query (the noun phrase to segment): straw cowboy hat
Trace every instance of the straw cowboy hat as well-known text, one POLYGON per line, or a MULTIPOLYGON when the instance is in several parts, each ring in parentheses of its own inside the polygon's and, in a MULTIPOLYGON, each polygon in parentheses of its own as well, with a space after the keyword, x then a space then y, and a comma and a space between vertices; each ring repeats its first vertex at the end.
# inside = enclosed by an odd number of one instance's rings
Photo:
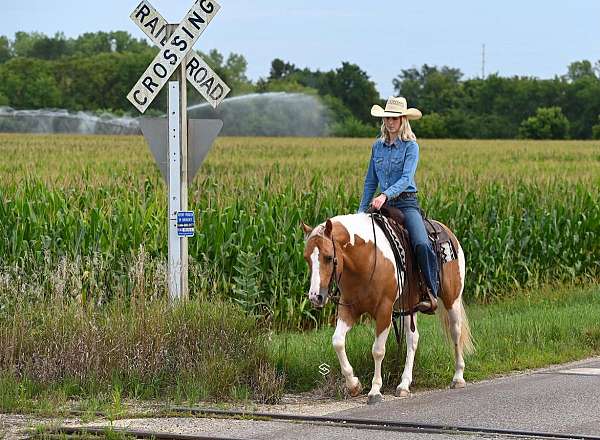
POLYGON ((406 116, 410 120, 416 120, 421 118, 422 112, 415 108, 407 108, 407 100, 403 97, 393 97, 388 98, 385 109, 378 105, 373 105, 371 109, 371 115, 375 117, 391 117, 406 116))

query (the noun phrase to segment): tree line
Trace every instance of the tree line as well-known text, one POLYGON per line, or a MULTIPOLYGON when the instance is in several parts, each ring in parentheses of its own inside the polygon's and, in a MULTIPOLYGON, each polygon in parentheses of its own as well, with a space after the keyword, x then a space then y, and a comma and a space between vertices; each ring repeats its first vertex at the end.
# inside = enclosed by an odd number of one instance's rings
MULTIPOLYGON (((565 74, 549 79, 522 76, 504 77, 493 74, 485 78, 466 78, 458 68, 423 65, 419 68, 402 69, 392 81, 395 95, 405 96, 411 106, 419 107, 425 115, 413 125, 419 137, 442 138, 502 138, 579 139, 600 138, 600 61, 593 64, 587 60, 571 62, 565 74)), ((18 108, 59 108, 94 111, 106 110, 116 113, 136 113, 125 95, 157 53, 158 49, 124 31, 86 33, 76 38, 67 38, 60 32, 51 37, 40 33, 17 32, 13 39, 0 35, 0 104, 18 108)), ((330 111, 333 135, 372 136, 378 132, 377 122, 369 115, 370 104, 382 101, 373 81, 358 65, 344 61, 339 68, 325 71, 300 68, 289 62, 278 58, 272 61, 269 76, 253 82, 246 77, 247 62, 243 55, 232 53, 226 57, 214 49, 202 57, 231 86, 233 95, 279 91, 308 93, 319 96, 330 111)), ((156 113, 166 106, 166 96, 162 93, 152 106, 156 113)), ((196 90, 189 89, 190 96, 196 96, 196 90)))

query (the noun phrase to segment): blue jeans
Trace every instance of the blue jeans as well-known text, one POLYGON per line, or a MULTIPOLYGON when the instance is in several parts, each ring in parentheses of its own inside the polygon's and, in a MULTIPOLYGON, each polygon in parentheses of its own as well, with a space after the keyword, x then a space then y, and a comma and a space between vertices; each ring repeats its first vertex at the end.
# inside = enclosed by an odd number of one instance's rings
POLYGON ((395 199, 389 202, 389 205, 398 208, 404 213, 405 219, 405 226, 408 231, 409 236, 418 265, 432 294, 437 298, 439 290, 438 267, 438 261, 427 234, 417 198, 416 197, 408 199, 395 199))

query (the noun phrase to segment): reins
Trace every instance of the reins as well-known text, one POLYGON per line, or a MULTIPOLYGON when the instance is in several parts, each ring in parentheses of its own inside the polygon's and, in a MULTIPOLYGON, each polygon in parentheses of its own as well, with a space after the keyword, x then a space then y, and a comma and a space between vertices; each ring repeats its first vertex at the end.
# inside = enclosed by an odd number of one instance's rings
POLYGON ((341 297, 340 282, 342 274, 341 272, 338 278, 337 273, 337 258, 335 242, 334 237, 332 232, 331 239, 333 247, 333 270, 329 281, 328 288, 328 295, 334 304, 339 305, 341 297))

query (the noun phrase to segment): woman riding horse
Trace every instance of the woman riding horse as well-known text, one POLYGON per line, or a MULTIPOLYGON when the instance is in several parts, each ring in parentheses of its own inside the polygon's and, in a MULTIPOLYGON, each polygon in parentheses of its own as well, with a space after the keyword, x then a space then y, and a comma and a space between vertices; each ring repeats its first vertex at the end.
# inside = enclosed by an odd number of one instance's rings
POLYGON ((427 237, 416 197, 417 190, 414 178, 418 160, 418 146, 407 119, 418 119, 422 113, 415 109, 407 109, 405 98, 390 98, 384 110, 377 106, 373 107, 372 114, 383 117, 382 136, 373 146, 359 213, 333 217, 313 228, 302 223, 306 241, 304 256, 310 270, 309 300, 316 307, 323 307, 331 298, 338 306, 336 327, 332 340, 348 390, 353 397, 361 394, 362 386, 348 359, 345 348, 346 335, 363 314, 369 314, 375 321, 375 340, 371 349, 375 365, 371 389, 368 395, 368 404, 382 401, 381 389, 382 385, 381 365, 385 354, 386 341, 391 327, 394 303, 401 297, 401 302, 412 314, 403 318, 407 346, 406 359, 401 381, 396 388, 396 396, 409 396, 415 355, 419 339, 415 310, 433 311, 437 304, 434 295, 440 295, 442 306, 438 314, 454 349, 455 365, 451 388, 465 387, 464 372, 465 365, 463 355, 473 350, 470 330, 462 299, 466 267, 462 247, 450 229, 438 222, 437 227, 444 229, 451 242, 454 257, 444 262, 439 287, 437 280, 437 261, 427 237), (371 202, 378 210, 386 201, 405 212, 405 223, 431 292, 430 301, 419 302, 419 298, 404 288, 407 275, 405 268, 398 267, 391 247, 381 228, 373 223, 373 217, 364 213, 378 185, 384 191, 371 202))

